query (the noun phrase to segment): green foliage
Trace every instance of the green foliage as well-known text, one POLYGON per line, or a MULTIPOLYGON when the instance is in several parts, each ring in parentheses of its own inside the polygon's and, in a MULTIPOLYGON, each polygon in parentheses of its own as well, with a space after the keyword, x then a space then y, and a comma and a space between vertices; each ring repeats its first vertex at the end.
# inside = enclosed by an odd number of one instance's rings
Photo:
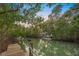
POLYGON ((58 4, 52 11, 52 13, 59 14, 60 10, 61 12, 62 5, 58 4))
MULTIPOLYGON (((27 38, 26 40, 27 37, 34 38, 39 38, 45 36, 43 35, 47 35, 52 36, 52 41, 53 39, 58 40, 58 39, 63 40, 67 40, 67 41, 69 40, 79 42, 79 35, 78 37, 79 33, 79 9, 78 11, 79 7, 79 4, 76 5, 75 8, 72 8, 67 11, 67 12, 62 15, 59 15, 59 14, 61 10, 62 6, 59 4, 52 10, 51 19, 49 16, 49 20, 48 20, 44 22, 42 21, 45 20, 41 17, 37 17, 36 14, 38 12, 41 10, 41 5, 43 4, 19 4, 15 3, 17 4, 0 4, 0 38, 1 36, 0 42, 3 42, 1 41, 6 40, 6 36, 8 37, 12 36, 16 38, 17 38, 21 37, 19 41, 18 42, 21 46, 23 49, 24 50, 25 50, 26 42, 27 38), (31 24, 31 26, 27 27, 21 26, 21 24, 18 25, 18 23, 20 23, 21 22, 31 24), (22 13, 21 9, 25 6, 23 5, 27 5, 28 7, 28 8, 26 7, 23 11, 22 13), (56 14, 53 18, 52 14, 54 13, 56 14), (17 21, 17 24, 14 24, 16 23, 17 21)), ((43 42, 41 42, 39 46, 41 47, 42 46, 41 50, 39 51, 45 52, 45 55, 53 55, 52 54, 57 52, 52 52, 52 50, 53 50, 57 49, 53 46, 52 47, 53 44, 51 43, 52 45, 48 44, 49 46, 48 48, 47 46, 47 50, 44 45, 46 44, 43 42), (51 50, 50 53, 49 51, 50 50, 51 50), (49 53, 49 54, 47 53, 49 52, 49 53)), ((47 4, 50 8, 53 4, 47 4)), ((61 54, 60 54, 59 50, 58 53, 59 54, 53 54, 56 55, 63 55, 61 54)), ((61 52, 65 55, 66 52, 61 52)), ((58 48, 62 47, 64 46, 61 46, 58 48)), ((73 55, 71 54, 69 53, 69 55, 73 55)), ((67 48, 70 50, 72 49, 67 48)), ((56 45, 57 47, 59 46, 57 45, 56 45)), ((58 49, 61 50, 63 49, 58 49)), ((60 44, 59 42, 58 44, 60 44)), ((63 45, 62 43, 61 45, 63 45)), ((40 52, 39 54, 41 54, 40 52)))

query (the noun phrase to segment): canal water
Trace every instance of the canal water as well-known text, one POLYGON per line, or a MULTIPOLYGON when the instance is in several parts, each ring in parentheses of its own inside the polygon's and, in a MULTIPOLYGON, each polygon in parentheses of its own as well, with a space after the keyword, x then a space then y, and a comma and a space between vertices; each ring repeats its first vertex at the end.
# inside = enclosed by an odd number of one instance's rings
POLYGON ((27 40, 31 40, 33 48, 32 51, 33 56, 42 56, 40 55, 45 56, 72 56, 76 55, 79 56, 79 44, 67 42, 55 41, 54 40, 52 41, 48 38, 49 39, 44 38, 46 39, 42 38, 44 39, 39 38, 41 39, 35 38, 27 38, 26 41, 26 51, 30 50, 29 49, 29 41, 27 40))

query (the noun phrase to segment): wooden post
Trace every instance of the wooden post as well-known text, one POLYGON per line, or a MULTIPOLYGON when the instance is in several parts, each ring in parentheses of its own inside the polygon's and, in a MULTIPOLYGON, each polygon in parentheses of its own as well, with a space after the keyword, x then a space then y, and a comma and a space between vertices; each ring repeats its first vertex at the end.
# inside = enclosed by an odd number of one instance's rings
POLYGON ((33 56, 33 45, 32 40, 28 40, 29 44, 29 56, 33 56))

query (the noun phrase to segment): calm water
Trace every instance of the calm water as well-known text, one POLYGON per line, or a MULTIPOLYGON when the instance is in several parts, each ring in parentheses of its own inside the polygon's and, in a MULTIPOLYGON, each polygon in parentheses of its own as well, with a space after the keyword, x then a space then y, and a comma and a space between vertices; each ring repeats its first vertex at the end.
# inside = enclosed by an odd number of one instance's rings
MULTIPOLYGON (((55 41, 51 41, 43 39, 33 39, 35 38, 31 39, 33 44, 33 55, 37 55, 37 56, 41 55, 46 56, 64 56, 69 55, 67 56, 78 55, 79 57, 79 44, 72 43, 66 42, 55 41)), ((25 42, 27 43, 26 46, 27 46, 26 49, 28 48, 28 41, 25 42)))

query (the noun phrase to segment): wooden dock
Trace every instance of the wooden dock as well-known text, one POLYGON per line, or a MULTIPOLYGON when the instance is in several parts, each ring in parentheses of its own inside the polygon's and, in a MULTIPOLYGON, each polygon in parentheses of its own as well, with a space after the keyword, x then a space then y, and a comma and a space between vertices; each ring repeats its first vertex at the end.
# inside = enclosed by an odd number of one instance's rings
POLYGON ((0 54, 0 56, 28 56, 28 53, 24 52, 21 48, 20 45, 16 44, 11 44, 10 46, 9 44, 7 51, 4 52, 0 54))

